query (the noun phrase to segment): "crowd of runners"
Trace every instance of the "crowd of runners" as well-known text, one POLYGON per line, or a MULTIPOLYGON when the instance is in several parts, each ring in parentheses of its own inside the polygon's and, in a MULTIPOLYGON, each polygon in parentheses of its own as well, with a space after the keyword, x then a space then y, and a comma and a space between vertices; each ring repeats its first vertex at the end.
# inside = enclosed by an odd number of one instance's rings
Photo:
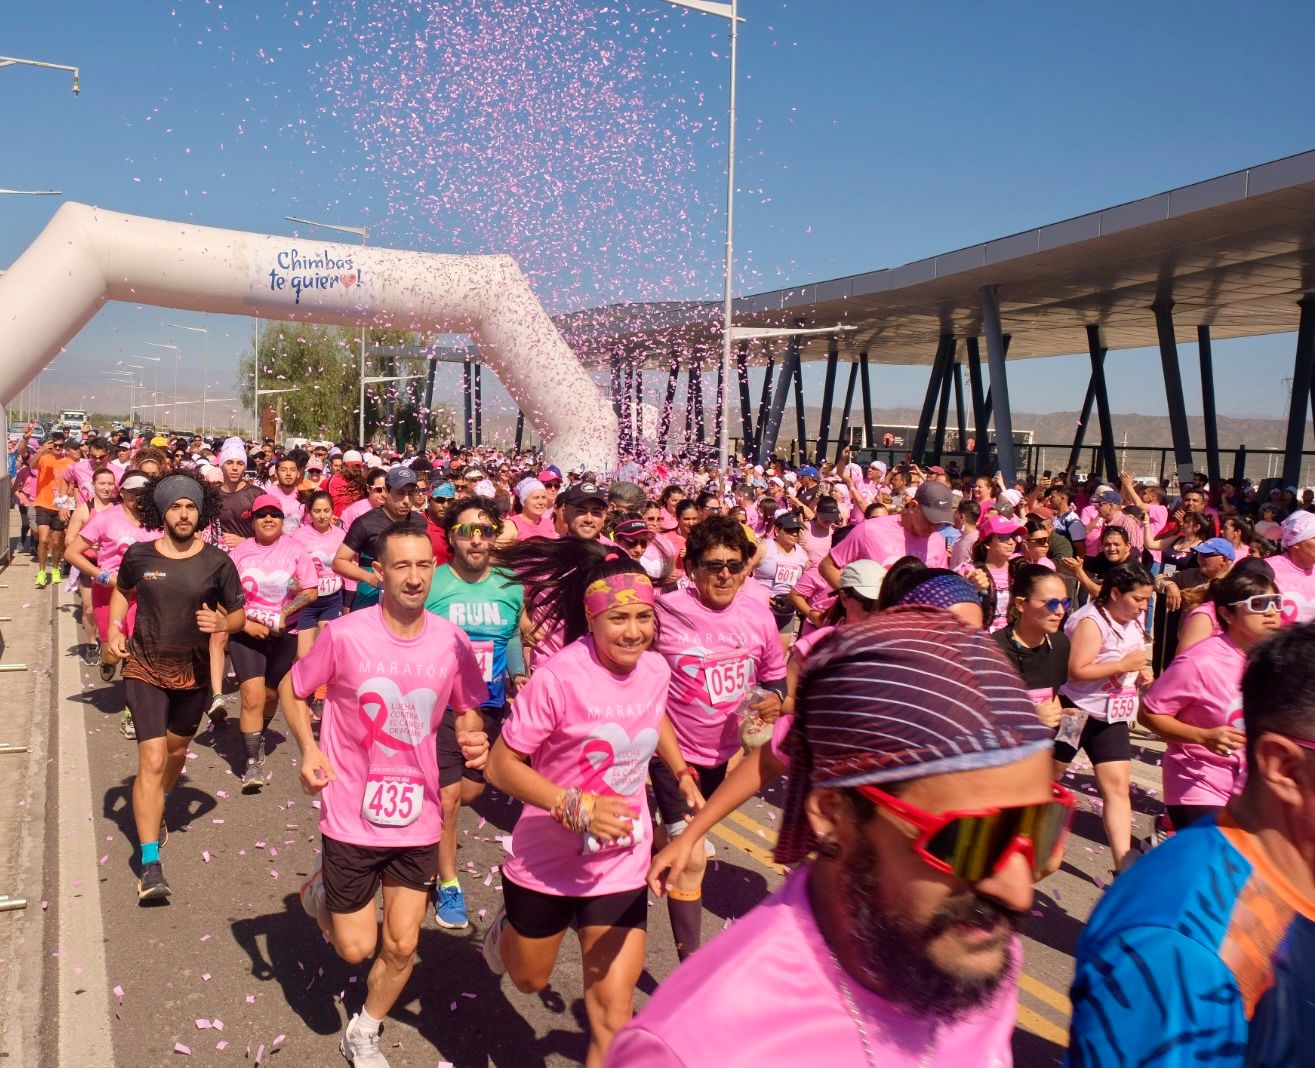
POLYGON ((527 993, 548 985, 568 929, 580 942, 591 1065, 1009 1065, 1022 951, 1017 932, 1039 881, 1061 865, 1075 798, 1061 782, 1080 751, 1094 768, 1112 880, 1079 945, 1068 1058, 1073 1065, 1310 1064, 1315 1012, 1315 509, 1293 486, 1259 499, 1250 485, 1155 487, 1058 475, 1014 482, 918 464, 735 465, 726 472, 677 461, 624 458, 617 472, 562 471, 532 455, 454 447, 401 455, 344 446, 112 435, 72 445, 56 432, 44 442, 10 441, 13 497, 37 563, 36 587, 63 586, 81 598, 86 657, 107 684, 122 678, 122 729, 139 753, 132 798, 143 904, 204 889, 169 886, 162 863, 167 805, 198 730, 240 731, 246 757, 240 784, 254 805, 270 779, 264 732, 280 713, 300 751, 300 786, 320 799, 321 865, 301 889, 303 908, 344 961, 374 963, 340 1046, 356 1068, 386 1066, 379 1029, 407 984, 422 924, 461 931, 471 924, 458 874, 460 812, 490 787, 521 803, 502 877, 502 906, 482 927, 486 964, 527 993), (700 948, 710 828, 783 775, 786 800, 774 857, 792 869, 783 887, 700 948), (1162 737, 1164 820, 1152 842, 1133 842, 1129 780, 1134 729, 1162 737), (632 1006, 645 959, 650 893, 666 900, 666 923, 681 963, 635 1016, 632 1006))

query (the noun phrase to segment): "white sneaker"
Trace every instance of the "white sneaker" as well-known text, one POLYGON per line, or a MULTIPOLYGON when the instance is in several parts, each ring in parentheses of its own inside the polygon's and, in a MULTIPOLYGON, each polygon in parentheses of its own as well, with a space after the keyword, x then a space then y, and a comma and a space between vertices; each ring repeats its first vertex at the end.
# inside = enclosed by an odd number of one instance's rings
POLYGON ((389 1068, 388 1062, 379 1049, 380 1030, 372 1034, 365 1034, 357 1026, 359 1014, 352 1017, 347 1026, 340 1043, 340 1051, 352 1068, 389 1068))
POLYGON ((322 866, 317 868, 307 880, 302 884, 299 895, 301 904, 305 912, 318 923, 320 915, 324 909, 325 891, 323 880, 323 871, 322 866))
POLYGON ((500 952, 500 940, 502 932, 507 922, 505 905, 501 906, 485 932, 482 947, 482 951, 484 959, 491 972, 496 976, 501 976, 505 974, 507 969, 500 952))

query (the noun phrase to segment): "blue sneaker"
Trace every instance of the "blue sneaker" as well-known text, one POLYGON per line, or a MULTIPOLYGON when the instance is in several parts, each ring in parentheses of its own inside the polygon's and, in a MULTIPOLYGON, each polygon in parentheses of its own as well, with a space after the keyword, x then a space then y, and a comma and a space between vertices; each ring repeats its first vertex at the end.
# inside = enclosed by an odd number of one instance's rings
POLYGON ((463 891, 459 886, 438 887, 435 903, 435 920, 440 927, 453 930, 466 929, 469 925, 469 919, 463 891))

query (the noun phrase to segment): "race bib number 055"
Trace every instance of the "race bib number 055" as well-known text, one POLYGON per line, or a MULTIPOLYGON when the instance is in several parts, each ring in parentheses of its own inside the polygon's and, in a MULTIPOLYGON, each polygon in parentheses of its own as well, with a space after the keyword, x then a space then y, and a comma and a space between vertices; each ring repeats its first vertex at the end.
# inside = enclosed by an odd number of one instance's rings
POLYGON ((716 706, 737 702, 744 696, 750 681, 750 657, 745 653, 738 651, 703 660, 705 687, 711 703, 716 706))

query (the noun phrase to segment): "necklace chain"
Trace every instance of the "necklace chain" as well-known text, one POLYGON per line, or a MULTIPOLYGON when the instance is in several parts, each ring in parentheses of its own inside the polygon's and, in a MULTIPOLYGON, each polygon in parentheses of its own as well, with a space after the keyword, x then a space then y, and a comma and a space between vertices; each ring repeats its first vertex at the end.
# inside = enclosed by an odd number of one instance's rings
MULTIPOLYGON (((870 1068, 878 1068, 874 1050, 866 1023, 858 1007, 846 975, 834 951, 828 951, 835 970, 837 982, 849 1014, 858 1033, 866 1064, 870 1068)), ((935 1053, 937 1028, 933 1026, 931 1036, 919 1060, 919 1068, 928 1068, 935 1053)))

